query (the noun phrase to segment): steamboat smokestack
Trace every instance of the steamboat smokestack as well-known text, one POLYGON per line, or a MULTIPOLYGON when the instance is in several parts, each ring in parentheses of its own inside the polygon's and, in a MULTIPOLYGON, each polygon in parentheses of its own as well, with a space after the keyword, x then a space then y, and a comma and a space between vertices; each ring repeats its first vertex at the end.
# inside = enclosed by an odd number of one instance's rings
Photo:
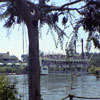
POLYGON ((84 57, 84 52, 83 43, 83 39, 81 39, 82 47, 82 57, 84 57))
POLYGON ((76 40, 74 41, 75 49, 75 54, 76 52, 76 40))

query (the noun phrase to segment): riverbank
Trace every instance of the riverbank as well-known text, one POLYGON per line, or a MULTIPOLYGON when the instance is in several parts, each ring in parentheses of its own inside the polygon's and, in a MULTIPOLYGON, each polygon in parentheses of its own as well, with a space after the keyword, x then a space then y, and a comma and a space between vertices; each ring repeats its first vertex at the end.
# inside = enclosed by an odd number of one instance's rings
MULTIPOLYGON (((21 66, 16 66, 12 67, 4 66, 5 67, 0 67, 0 74, 12 75, 10 74, 15 75, 21 75, 27 73, 25 71, 25 67, 21 66)), ((81 74, 94 74, 95 76, 96 70, 99 70, 100 72, 100 67, 97 67, 93 66, 87 70, 89 71, 87 73, 85 70, 85 73, 83 69, 83 73, 79 71, 76 72, 78 73, 75 73, 80 75, 81 74)), ((54 72, 49 72, 49 74, 55 74, 59 73, 57 74, 62 73, 60 74, 66 73, 70 73, 70 71, 62 72, 64 71, 56 71, 54 72)))
POLYGON ((12 75, 16 74, 18 75, 21 74, 19 75, 24 74, 24 67, 23 66, 17 67, 18 66, 12 67, 4 66, 6 67, 0 67, 0 74, 14 74, 12 75))

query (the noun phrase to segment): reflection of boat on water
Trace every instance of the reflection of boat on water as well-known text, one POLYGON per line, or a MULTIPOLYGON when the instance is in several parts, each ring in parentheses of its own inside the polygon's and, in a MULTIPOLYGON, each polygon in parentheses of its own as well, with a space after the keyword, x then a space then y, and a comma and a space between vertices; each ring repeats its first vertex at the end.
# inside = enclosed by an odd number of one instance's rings
MULTIPOLYGON (((40 75, 48 75, 49 73, 48 66, 41 66, 40 69, 40 75)), ((24 69, 24 74, 28 74, 29 73, 29 69, 27 65, 24 69)))
POLYGON ((90 72, 89 74, 89 72, 85 70, 86 71, 80 71, 72 72, 73 77, 74 76, 78 76, 91 74, 90 72))
POLYGON ((40 75, 48 75, 49 74, 48 67, 46 66, 42 66, 44 67, 40 67, 40 75))

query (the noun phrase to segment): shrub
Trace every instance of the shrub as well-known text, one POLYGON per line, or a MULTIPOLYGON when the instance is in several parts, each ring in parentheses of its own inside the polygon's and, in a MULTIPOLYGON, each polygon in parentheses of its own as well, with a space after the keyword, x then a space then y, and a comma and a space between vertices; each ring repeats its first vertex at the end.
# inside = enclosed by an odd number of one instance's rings
POLYGON ((18 93, 16 87, 15 88, 16 85, 11 83, 8 78, 4 75, 0 75, 0 100, 22 100, 17 98, 18 93))

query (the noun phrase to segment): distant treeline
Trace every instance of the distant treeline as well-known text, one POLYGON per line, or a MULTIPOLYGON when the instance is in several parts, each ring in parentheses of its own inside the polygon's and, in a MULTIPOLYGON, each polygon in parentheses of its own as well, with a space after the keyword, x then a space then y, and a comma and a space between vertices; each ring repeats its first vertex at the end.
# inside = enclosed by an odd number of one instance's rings
POLYGON ((91 66, 93 66, 100 67, 100 53, 90 53, 88 54, 89 58, 91 58, 90 62, 89 62, 91 66))
POLYGON ((0 73, 2 74, 3 73, 7 74, 12 73, 19 74, 23 74, 24 72, 24 67, 10 67, 6 66, 4 67, 0 67, 0 73))

